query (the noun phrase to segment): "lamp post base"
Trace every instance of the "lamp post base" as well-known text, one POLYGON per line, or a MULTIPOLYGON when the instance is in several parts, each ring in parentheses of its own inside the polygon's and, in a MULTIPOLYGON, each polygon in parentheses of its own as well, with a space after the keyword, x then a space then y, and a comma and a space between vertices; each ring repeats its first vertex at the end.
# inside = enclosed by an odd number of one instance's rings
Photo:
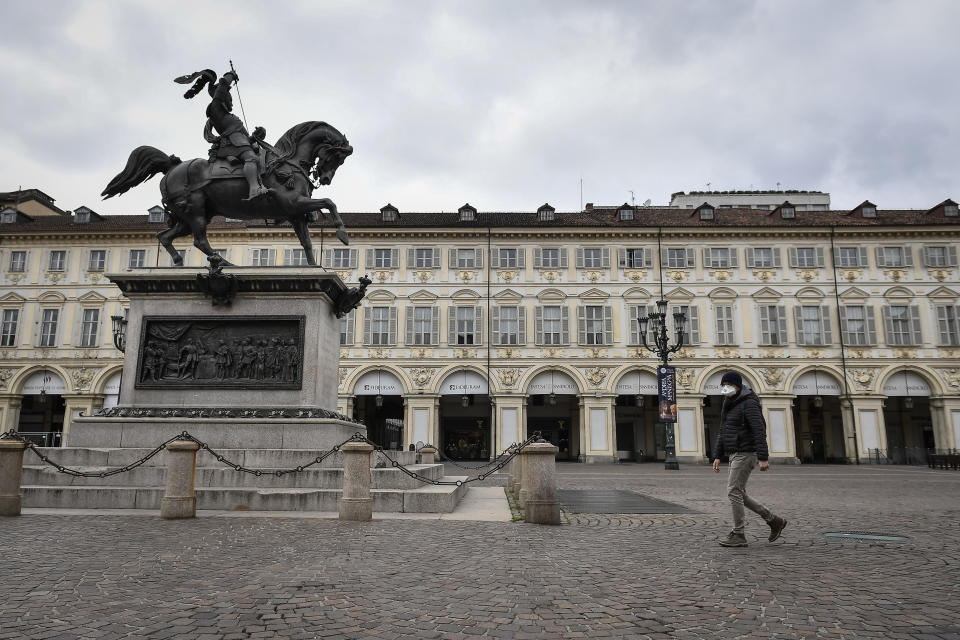
POLYGON ((675 460, 673 461, 666 461, 664 465, 665 470, 679 470, 679 463, 675 460))

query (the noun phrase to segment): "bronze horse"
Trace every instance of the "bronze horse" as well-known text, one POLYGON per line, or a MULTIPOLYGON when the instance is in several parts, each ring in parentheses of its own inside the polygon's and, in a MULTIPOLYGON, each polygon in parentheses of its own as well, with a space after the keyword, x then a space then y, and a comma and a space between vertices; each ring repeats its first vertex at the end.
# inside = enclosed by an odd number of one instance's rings
POLYGON ((193 233, 195 246, 206 254, 213 264, 229 264, 217 255, 207 240, 206 231, 210 220, 216 215, 240 219, 276 219, 289 220, 304 250, 308 264, 316 265, 307 223, 316 220, 316 212, 328 212, 337 227, 337 237, 346 245, 349 238, 336 206, 329 198, 314 199, 310 197, 314 188, 330 184, 338 168, 353 151, 345 136, 325 122, 309 121, 292 127, 271 147, 267 144, 262 182, 270 191, 262 197, 247 201, 248 185, 239 168, 224 161, 209 162, 199 158, 184 162, 153 147, 143 145, 133 150, 123 171, 112 179, 101 195, 106 199, 123 193, 160 173, 165 174, 160 184, 163 206, 168 215, 168 228, 158 234, 159 241, 171 256, 175 265, 181 266, 183 261, 173 245, 173 239, 193 233))

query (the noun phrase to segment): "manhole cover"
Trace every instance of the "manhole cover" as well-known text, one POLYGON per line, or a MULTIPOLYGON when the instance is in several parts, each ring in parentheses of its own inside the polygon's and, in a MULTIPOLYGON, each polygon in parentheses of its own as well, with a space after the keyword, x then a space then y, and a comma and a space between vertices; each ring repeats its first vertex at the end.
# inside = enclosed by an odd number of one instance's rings
POLYGON ((574 513, 603 514, 668 514, 693 513, 693 511, 685 507, 631 491, 621 490, 558 490, 558 499, 564 510, 574 513))
POLYGON ((858 531, 849 531, 847 532, 827 532, 823 535, 832 538, 865 540, 882 541, 904 541, 909 539, 908 537, 895 534, 858 531))

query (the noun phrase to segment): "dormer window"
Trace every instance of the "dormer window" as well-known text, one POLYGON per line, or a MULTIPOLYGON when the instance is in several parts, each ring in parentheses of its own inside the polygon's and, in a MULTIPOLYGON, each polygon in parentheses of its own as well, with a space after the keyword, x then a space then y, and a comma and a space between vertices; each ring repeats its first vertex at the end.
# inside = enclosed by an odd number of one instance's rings
POLYGON ((538 217, 540 222, 550 222, 554 221, 555 217, 555 209, 547 203, 546 203, 537 209, 538 217))
POLYGON ((944 204, 944 215, 948 217, 958 217, 958 204, 954 203, 950 204, 944 204))
POLYGON ((388 203, 388 204, 380 209, 383 222, 396 222, 399 212, 395 207, 388 203))
POLYGON ((163 223, 165 215, 164 209, 158 206, 155 206, 148 209, 148 223, 163 223))
POLYGON ((0 223, 5 224, 11 224, 16 223, 17 219, 17 211, 11 208, 7 208, 0 212, 0 223))
POLYGON ((466 204, 458 210, 459 216, 459 220, 462 222, 470 222, 476 220, 476 209, 469 205, 470 204, 466 204))
POLYGON ((619 210, 619 219, 622 221, 629 221, 634 219, 634 209, 630 206, 625 203, 619 210))
POLYGON ((74 221, 81 224, 90 223, 90 211, 88 210, 79 209, 74 212, 74 221))
POLYGON ((715 219, 715 209, 706 202, 697 209, 699 215, 699 219, 703 221, 709 221, 715 219))
POLYGON ((877 212, 876 205, 868 201, 864 201, 864 202, 855 209, 854 209, 852 213, 856 213, 859 212, 863 218, 877 218, 877 212))

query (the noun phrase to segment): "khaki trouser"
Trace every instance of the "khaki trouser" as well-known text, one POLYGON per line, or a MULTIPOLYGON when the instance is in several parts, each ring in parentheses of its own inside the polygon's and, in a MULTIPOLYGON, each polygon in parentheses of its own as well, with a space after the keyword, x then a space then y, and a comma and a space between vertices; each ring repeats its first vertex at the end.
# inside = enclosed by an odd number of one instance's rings
POLYGON ((730 463, 728 481, 727 494, 732 506, 733 518, 733 533, 744 534, 745 516, 744 506, 748 508, 762 517, 768 523, 774 516, 767 508, 748 497, 746 493, 746 485, 752 471, 757 464, 757 453, 734 453, 729 456, 730 463))

